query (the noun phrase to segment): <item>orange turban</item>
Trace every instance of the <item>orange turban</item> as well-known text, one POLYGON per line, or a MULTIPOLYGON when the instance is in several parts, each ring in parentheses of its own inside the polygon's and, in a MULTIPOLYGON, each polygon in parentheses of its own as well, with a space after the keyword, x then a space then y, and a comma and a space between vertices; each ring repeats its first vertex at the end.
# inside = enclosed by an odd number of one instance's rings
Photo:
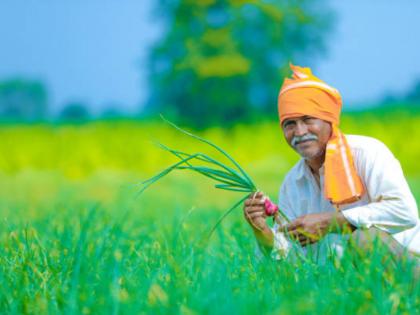
POLYGON ((339 120, 342 104, 341 96, 338 91, 313 75, 310 69, 296 66, 290 65, 293 75, 291 79, 286 78, 281 88, 278 99, 278 106, 280 121, 281 125, 285 119, 294 118, 301 116, 312 116, 330 122, 332 126, 332 134, 327 144, 324 166, 325 179, 324 182, 324 190, 325 198, 335 205, 339 205, 353 202, 359 200, 364 192, 364 187, 361 180, 356 171, 351 153, 350 148, 343 133, 339 129, 339 120))

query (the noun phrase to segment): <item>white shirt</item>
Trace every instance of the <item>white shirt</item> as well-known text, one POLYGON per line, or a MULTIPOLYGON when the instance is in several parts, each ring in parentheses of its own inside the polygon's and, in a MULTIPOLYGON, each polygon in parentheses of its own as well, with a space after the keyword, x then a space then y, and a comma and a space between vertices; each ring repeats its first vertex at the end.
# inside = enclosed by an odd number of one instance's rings
MULTIPOLYGON (((362 199, 353 203, 340 206, 343 215, 350 223, 358 228, 365 228, 374 227, 389 233, 401 244, 411 252, 420 253, 420 224, 416 202, 405 179, 400 163, 386 146, 380 141, 370 137, 351 135, 347 135, 346 138, 351 149, 356 169, 364 184, 366 189, 362 199)), ((324 166, 320 168, 320 188, 303 158, 288 172, 280 189, 278 205, 291 221, 305 214, 335 211, 334 207, 324 196, 323 190, 324 176, 324 166)), ((305 247, 303 251, 307 253, 311 251, 317 257, 326 256, 331 249, 340 255, 343 250, 344 243, 348 238, 348 236, 330 233, 317 243, 305 247)), ((272 256, 276 258, 281 246, 277 240, 280 236, 277 230, 278 226, 274 224, 273 229, 275 240, 272 256)))

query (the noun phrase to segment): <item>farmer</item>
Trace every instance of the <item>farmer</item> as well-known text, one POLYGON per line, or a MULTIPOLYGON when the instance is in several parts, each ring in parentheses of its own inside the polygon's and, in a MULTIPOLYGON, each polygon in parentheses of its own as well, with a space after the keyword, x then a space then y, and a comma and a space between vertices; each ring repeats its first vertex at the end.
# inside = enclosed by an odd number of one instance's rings
POLYGON ((301 245, 303 252, 325 257, 332 249, 339 256, 348 244, 348 239, 355 240, 357 246, 364 248, 371 246, 373 239, 380 238, 392 253, 398 256, 420 254, 420 225, 416 203, 405 179, 399 162, 382 142, 371 137, 351 135, 345 135, 338 129, 342 102, 339 92, 313 75, 310 69, 291 65, 293 75, 291 79, 286 78, 281 88, 278 99, 278 107, 281 127, 287 143, 302 157, 286 176, 279 193, 279 207, 287 216, 291 222, 284 225, 275 224, 271 229, 266 221, 267 217, 264 206, 264 196, 261 192, 252 195, 244 202, 244 216, 252 228, 260 248, 264 252, 276 257, 284 250, 284 232, 301 245))

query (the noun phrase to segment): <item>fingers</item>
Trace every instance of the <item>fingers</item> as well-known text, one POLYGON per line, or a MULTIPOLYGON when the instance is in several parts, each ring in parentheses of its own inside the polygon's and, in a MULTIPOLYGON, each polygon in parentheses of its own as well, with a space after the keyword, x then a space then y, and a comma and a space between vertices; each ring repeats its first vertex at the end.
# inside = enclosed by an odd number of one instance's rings
POLYGON ((265 203, 264 205, 265 197, 262 192, 257 192, 249 195, 248 199, 244 203, 243 211, 245 219, 255 228, 261 230, 262 226, 266 224, 265 219, 266 221, 267 216, 265 212, 265 203))
POLYGON ((266 218, 265 211, 257 211, 249 213, 244 210, 244 216, 247 222, 255 229, 260 230, 260 231, 264 229, 264 226, 266 226, 266 218))
POLYGON ((288 234, 290 238, 300 243, 301 246, 305 246, 317 242, 319 239, 320 238, 316 235, 311 234, 305 231, 300 228, 297 229, 289 232, 288 234))
POLYGON ((288 235, 291 236, 289 237, 297 241, 300 241, 298 240, 305 237, 304 235, 299 232, 301 231, 295 230, 291 231, 288 231, 288 235))
POLYGON ((303 237, 302 237, 298 240, 301 246, 303 246, 303 247, 314 243, 318 241, 315 239, 303 237))
POLYGON ((305 238, 304 236, 302 239, 301 237, 298 241, 301 246, 304 247, 307 245, 311 244, 310 243, 309 239, 305 238))
MULTIPOLYGON (((256 205, 264 205, 264 201, 263 200, 262 195, 258 197, 254 197, 252 195, 245 201, 245 205, 247 206, 256 205)), ((255 196, 255 194, 253 195, 255 196)))
POLYGON ((264 202, 263 202, 259 200, 246 200, 245 202, 245 206, 257 206, 264 207, 264 202))
POLYGON ((284 232, 288 232, 290 233, 294 231, 295 231, 302 226, 302 224, 300 220, 295 220, 286 225, 282 228, 284 232))
POLYGON ((249 206, 245 208, 245 210, 247 213, 260 212, 265 212, 265 208, 260 206, 249 206))
POLYGON ((293 240, 298 242, 302 245, 303 243, 304 245, 307 240, 307 238, 306 236, 302 234, 297 231, 293 231, 293 232, 288 233, 288 236, 293 240))
POLYGON ((309 238, 301 234, 296 234, 298 235, 289 235, 291 239, 297 242, 302 246, 305 246, 309 244, 311 244, 314 242, 309 238))
POLYGON ((244 207, 244 211, 245 216, 250 217, 250 216, 255 217, 259 216, 265 218, 266 216, 265 209, 261 207, 244 207))
POLYGON ((252 219, 252 220, 260 217, 262 218, 266 218, 266 217, 265 213, 260 211, 261 212, 257 212, 249 213, 247 214, 248 218, 252 219))
POLYGON ((262 199, 264 196, 264 194, 260 191, 253 193, 250 194, 249 198, 252 199, 262 199))

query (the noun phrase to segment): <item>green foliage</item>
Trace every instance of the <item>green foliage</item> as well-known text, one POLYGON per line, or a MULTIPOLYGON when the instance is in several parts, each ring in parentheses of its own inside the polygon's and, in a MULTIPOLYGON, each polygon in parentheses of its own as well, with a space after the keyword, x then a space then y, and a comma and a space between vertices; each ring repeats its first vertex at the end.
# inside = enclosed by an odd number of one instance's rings
MULTIPOLYGON (((102 169, 139 173, 149 177, 166 166, 171 164, 177 160, 153 144, 154 140, 171 145, 175 148, 212 155, 216 152, 207 146, 200 146, 192 139, 182 136, 176 131, 161 122, 116 121, 94 122, 78 126, 64 124, 58 125, 0 125, 0 151, 8 154, 0 154, 0 171, 15 174, 29 168, 41 171, 56 170, 70 178, 85 178, 102 169)), ((281 175, 300 158, 286 143, 278 123, 268 121, 263 123, 239 124, 229 129, 211 128, 196 133, 226 149, 250 174, 254 178, 256 168, 270 177, 270 169, 278 170, 281 175)), ((405 140, 409 137, 415 139, 420 137, 419 129, 420 119, 419 114, 408 112, 380 112, 372 111, 365 113, 347 113, 343 115, 341 126, 344 133, 373 136, 386 144, 401 162, 404 170, 409 176, 419 176, 417 157, 420 150, 420 142, 414 140, 408 146, 405 140)))
POLYGON ((282 77, 286 74, 289 61, 308 62, 304 56, 310 56, 311 64, 323 49, 326 32, 330 29, 332 22, 331 12, 322 0, 312 1, 259 1, 247 0, 167 1, 163 0, 158 3, 157 10, 164 26, 164 36, 153 49, 150 58, 150 79, 152 92, 149 109, 170 116, 175 116, 178 120, 199 128, 217 124, 230 125, 237 120, 247 118, 257 110, 266 113, 276 113, 275 101, 282 77))
POLYGON ((38 121, 46 117, 48 105, 47 92, 42 82, 17 79, 5 81, 0 83, 0 116, 1 120, 22 121, 30 122, 34 121, 38 121))
POLYGON ((54 314, 58 313, 81 314, 290 314, 410 314, 420 307, 419 299, 420 285, 414 278, 413 266, 404 262, 388 266, 381 263, 386 253, 377 252, 374 256, 354 260, 350 255, 341 260, 330 259, 322 267, 311 261, 294 263, 287 261, 257 261, 253 254, 254 244, 251 234, 239 220, 223 229, 207 248, 200 245, 201 232, 199 228, 205 226, 204 222, 214 217, 209 209, 183 222, 182 218, 147 218, 140 212, 124 217, 117 215, 118 208, 112 209, 113 215, 103 213, 103 209, 92 210, 73 207, 71 213, 42 216, 27 225, 1 222, 0 277, 2 284, 0 291, 0 312, 11 314, 54 314))
MULTIPOLYGON (((239 209, 219 226, 208 244, 202 242, 219 217, 238 197, 234 194, 213 188, 211 181, 195 174, 178 173, 167 177, 139 198, 135 198, 140 187, 135 184, 179 159, 156 147, 149 139, 156 140, 190 151, 214 155, 218 152, 180 134, 162 123, 118 122, 114 121, 72 125, 0 125, 0 210, 2 217, 0 224, 0 313, 17 314, 44 314, 48 313, 91 314, 113 313, 118 314, 279 314, 411 314, 420 308, 420 284, 410 263, 402 261, 394 265, 382 264, 387 255, 378 248, 373 256, 363 257, 344 256, 342 260, 331 258, 322 265, 315 260, 301 261, 258 261, 254 255, 255 240, 239 209)), ((276 197, 282 178, 299 157, 286 145, 278 123, 267 123, 238 125, 231 129, 211 128, 198 134, 226 149, 269 196, 276 197)), ((416 114, 376 113, 345 115, 342 120, 342 130, 346 133, 372 136, 385 142, 400 161, 416 200, 420 202, 420 173, 417 162, 420 149, 420 142, 406 140, 419 138, 420 116, 416 114)))
POLYGON ((420 111, 420 78, 416 79, 409 89, 403 93, 397 94, 393 93, 389 93, 384 96, 381 106, 387 107, 396 105, 402 107, 407 107, 418 112, 420 111))
POLYGON ((60 120, 68 122, 83 122, 88 120, 89 118, 89 113, 87 108, 88 108, 85 104, 78 102, 75 102, 67 104, 60 113, 59 118, 60 120))

